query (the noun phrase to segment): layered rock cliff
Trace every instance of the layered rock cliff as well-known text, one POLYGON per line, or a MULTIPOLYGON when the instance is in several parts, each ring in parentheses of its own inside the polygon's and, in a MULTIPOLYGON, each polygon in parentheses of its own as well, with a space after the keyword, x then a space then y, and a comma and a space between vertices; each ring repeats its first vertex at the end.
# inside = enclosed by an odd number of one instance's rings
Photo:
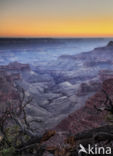
MULTIPOLYGON (((98 109, 96 108, 104 108, 107 104, 106 99, 106 94, 110 97, 110 98, 113 104, 113 78, 104 81, 100 89, 100 91, 96 92, 95 95, 91 96, 86 102, 84 107, 83 107, 71 114, 66 118, 59 123, 54 129, 56 130, 56 135, 46 143, 48 144, 46 145, 53 146, 53 144, 58 147, 63 145, 64 143, 65 145, 65 140, 66 138, 70 138, 71 146, 74 146, 72 145, 73 143, 75 144, 73 141, 73 137, 71 139, 71 136, 75 136, 83 135, 84 138, 85 134, 85 133, 89 133, 90 136, 90 131, 94 131, 94 135, 96 135, 96 130, 101 129, 103 128, 99 128, 99 127, 103 127, 107 128, 106 125, 111 125, 112 120, 113 116, 110 120, 109 116, 110 114, 106 111, 104 109, 101 111, 98 109), (105 95, 105 91, 106 93, 105 95), (111 119, 111 122, 110 121, 111 119)), ((84 143, 88 144, 87 142, 89 138, 88 139, 88 135, 87 135, 84 143)), ((76 140, 76 137, 75 137, 75 141, 77 144, 76 140)), ((104 130, 102 131, 106 130, 108 129, 103 129, 104 130)), ((109 134, 109 131, 108 132, 109 134)))

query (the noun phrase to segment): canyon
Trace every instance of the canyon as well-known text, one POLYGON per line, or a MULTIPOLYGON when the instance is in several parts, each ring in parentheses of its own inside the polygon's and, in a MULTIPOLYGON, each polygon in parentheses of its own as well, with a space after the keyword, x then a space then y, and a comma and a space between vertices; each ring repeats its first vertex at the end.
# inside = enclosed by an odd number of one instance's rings
MULTIPOLYGON (((10 84, 12 86, 14 82, 14 86, 18 86, 24 89, 27 97, 31 96, 33 100, 26 108, 28 116, 27 116, 29 121, 33 119, 39 123, 32 123, 34 127, 40 128, 40 131, 52 128, 56 126, 64 119, 64 123, 68 115, 71 116, 70 114, 75 112, 81 114, 82 110, 86 115, 84 106, 90 97, 94 95, 98 91, 100 90, 103 82, 105 80, 113 77, 113 71, 112 73, 113 65, 113 42, 111 41, 104 47, 96 48, 89 52, 82 53, 75 55, 64 55, 60 56, 57 60, 51 63, 41 66, 24 64, 17 62, 12 62, 7 65, 1 65, 0 68, 1 84, 3 80, 5 87, 10 84), (81 112, 78 111, 82 108, 81 112)), ((7 92, 6 97, 9 98, 13 91, 9 89, 7 92)), ((1 88, 1 97, 3 98, 6 95, 2 91, 2 86, 1 88)), ((88 123, 89 125, 94 123, 92 122, 88 123)), ((83 126, 81 123, 81 128, 83 126)))

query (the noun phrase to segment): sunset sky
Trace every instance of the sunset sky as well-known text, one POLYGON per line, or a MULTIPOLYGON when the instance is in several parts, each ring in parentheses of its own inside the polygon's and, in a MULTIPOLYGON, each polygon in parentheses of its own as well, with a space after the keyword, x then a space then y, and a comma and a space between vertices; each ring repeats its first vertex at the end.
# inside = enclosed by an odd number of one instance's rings
POLYGON ((105 37, 113 37, 113 0, 0 0, 0 37, 105 37))

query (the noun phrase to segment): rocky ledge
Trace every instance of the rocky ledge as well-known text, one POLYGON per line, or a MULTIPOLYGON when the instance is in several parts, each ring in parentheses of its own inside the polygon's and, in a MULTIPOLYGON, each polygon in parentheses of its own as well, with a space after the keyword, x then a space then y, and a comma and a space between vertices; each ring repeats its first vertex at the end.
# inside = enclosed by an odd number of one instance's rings
MULTIPOLYGON (((64 143, 64 140, 68 137, 70 137, 71 144, 71 146, 74 142, 73 143, 73 138, 71 138, 71 136, 77 136, 78 138, 79 134, 84 138, 86 132, 87 133, 90 135, 90 132, 94 131, 95 134, 97 129, 102 129, 98 127, 104 127, 105 129, 102 130, 106 130, 106 125, 108 124, 109 125, 110 120, 108 112, 104 110, 100 111, 100 108, 104 108, 106 104, 106 94, 109 96, 113 103, 113 78, 104 81, 100 90, 101 91, 96 92, 95 95, 94 95, 87 100, 85 106, 76 111, 60 122, 54 129, 55 131, 56 129, 56 135, 47 142, 47 145, 51 146, 54 144, 55 146, 59 146, 60 143, 61 147, 64 143)), ((88 139, 88 135, 87 134, 85 142, 87 143, 88 139)), ((80 139, 79 137, 78 141, 80 139)))

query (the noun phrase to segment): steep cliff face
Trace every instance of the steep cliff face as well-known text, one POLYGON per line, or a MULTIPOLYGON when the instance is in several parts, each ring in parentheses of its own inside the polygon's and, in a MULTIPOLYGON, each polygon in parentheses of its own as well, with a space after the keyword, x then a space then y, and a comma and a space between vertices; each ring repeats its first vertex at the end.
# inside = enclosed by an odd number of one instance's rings
POLYGON ((15 89, 14 84, 14 80, 17 80, 17 77, 19 80, 19 76, 17 75, 9 75, 4 71, 5 72, 0 72, 0 111, 1 113, 3 109, 3 112, 5 108, 8 104, 9 106, 9 104, 12 100, 13 102, 14 100, 15 104, 18 99, 18 95, 15 89))
MULTIPOLYGON (((56 135, 47 142, 47 145, 51 146, 64 147, 63 145, 65 145, 67 138, 69 138, 68 142, 73 148, 73 144, 75 145, 75 149, 77 149, 77 145, 79 145, 80 143, 80 142, 76 140, 76 136, 79 136, 79 134, 84 137, 85 136, 85 139, 82 140, 84 141, 80 144, 87 145, 91 143, 92 142, 88 143, 88 142, 93 140, 93 137, 89 139, 87 134, 86 136, 85 135, 86 134, 86 133, 90 135, 90 132, 94 132, 94 136, 96 133, 96 131, 100 130, 98 129, 105 130, 107 128, 107 132, 109 132, 108 128, 106 126, 108 123, 108 127, 109 127, 109 123, 107 119, 108 113, 109 112, 104 111, 100 112, 97 108, 102 108, 105 106, 106 98, 106 94, 109 96, 113 103, 113 78, 104 81, 100 89, 100 91, 96 92, 96 94, 92 96, 86 101, 85 106, 76 111, 63 120, 54 128, 56 131, 56 135), (104 127, 103 129, 101 128, 104 127), (106 93, 105 95, 105 91, 106 93), (74 141, 75 139, 75 143, 74 141)), ((47 152, 46 156, 49 154, 47 152)), ((77 154, 76 154, 77 156, 79 155, 77 154)))
POLYGON ((99 108, 104 106, 104 104, 106 100, 106 96, 103 90, 109 95, 112 100, 113 100, 113 79, 109 79, 104 81, 100 91, 98 92, 93 96, 88 99, 84 107, 75 112, 70 115, 57 126, 56 129, 59 131, 69 131, 74 134, 80 132, 84 130, 90 129, 96 127, 98 127, 106 123, 107 122, 106 117, 106 113, 105 111, 101 112, 96 110, 95 106, 99 108))
POLYGON ((107 46, 109 47, 113 47, 113 41, 110 41, 107 46))
POLYGON ((21 71, 30 70, 30 69, 29 65, 25 64, 26 65, 17 62, 13 62, 13 63, 8 64, 10 65, 2 66, 1 64, 0 69, 0 109, 2 109, 9 103, 11 102, 9 101, 15 101, 15 104, 18 99, 18 93, 16 91, 15 85, 15 81, 19 80, 21 79, 20 72, 21 71))

